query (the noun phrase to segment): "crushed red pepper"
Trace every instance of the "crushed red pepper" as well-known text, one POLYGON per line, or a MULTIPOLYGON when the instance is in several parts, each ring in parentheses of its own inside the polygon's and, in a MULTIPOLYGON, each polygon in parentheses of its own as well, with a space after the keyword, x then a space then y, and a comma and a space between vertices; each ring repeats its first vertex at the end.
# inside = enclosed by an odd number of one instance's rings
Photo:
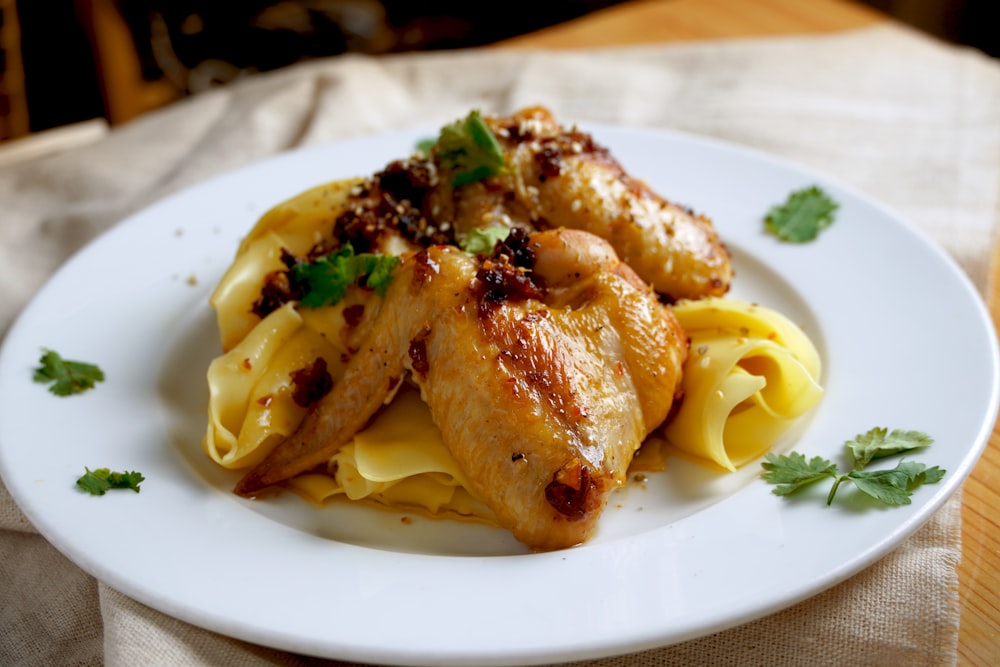
POLYGON ((342 312, 344 320, 348 327, 354 328, 358 326, 364 314, 365 307, 364 304, 354 304, 344 308, 342 312))
POLYGON ((408 353, 411 363, 412 371, 424 378, 429 370, 429 361, 426 346, 426 341, 431 332, 431 326, 425 323, 415 337, 409 342, 408 353))

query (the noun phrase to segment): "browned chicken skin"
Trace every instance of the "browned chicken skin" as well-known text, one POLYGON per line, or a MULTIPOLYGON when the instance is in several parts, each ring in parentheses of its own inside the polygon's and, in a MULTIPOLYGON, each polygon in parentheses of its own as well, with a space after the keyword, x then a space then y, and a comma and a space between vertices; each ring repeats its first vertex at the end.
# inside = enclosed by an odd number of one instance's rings
POLYGON ((588 133, 560 127, 549 111, 539 107, 522 110, 509 117, 485 119, 504 151, 508 173, 452 188, 448 172, 443 170, 430 196, 432 216, 453 223, 456 235, 497 224, 542 229, 564 227, 585 230, 609 241, 619 256, 658 292, 674 299, 719 296, 727 293, 732 277, 730 258, 710 220, 660 197, 644 183, 629 176, 606 149, 596 144, 588 133))
POLYGON ((730 259, 710 221, 664 199, 624 172, 622 166, 586 133, 560 127, 547 110, 534 107, 505 118, 484 118, 503 151, 504 170, 480 180, 454 187, 450 171, 434 153, 398 161, 357 184, 328 231, 306 257, 287 256, 288 272, 277 271, 264 282, 259 315, 301 296, 291 267, 350 244, 356 252, 386 252, 404 255, 385 297, 363 296, 361 326, 347 323, 355 353, 334 388, 311 407, 299 429, 242 478, 234 490, 245 497, 323 465, 409 380, 419 388, 448 447, 475 494, 489 505, 501 524, 532 549, 553 549, 580 543, 591 534, 612 490, 623 482, 629 464, 645 437, 665 419, 677 392, 688 340, 670 311, 659 301, 725 294, 732 277, 730 259), (474 257, 455 246, 473 230, 496 226, 516 230, 489 255, 474 257))
POLYGON ((351 242, 357 250, 376 251, 410 242, 422 246, 459 241, 472 230, 500 226, 534 231, 561 227, 587 231, 608 241, 620 258, 657 292, 671 300, 723 295, 728 291, 733 274, 730 258, 711 221, 659 196, 644 183, 629 176, 610 153, 585 132, 562 128, 545 108, 529 108, 504 118, 484 118, 499 143, 506 163, 506 172, 456 187, 452 186, 452 174, 435 154, 393 162, 369 180, 339 218, 331 234, 340 242, 351 242), (387 241, 385 236, 406 238, 387 241))
POLYGON ((589 233, 572 230, 553 230, 530 235, 514 234, 489 257, 475 258, 454 247, 435 245, 405 258, 396 270, 365 343, 350 362, 342 380, 310 410, 300 428, 240 481, 234 491, 246 497, 327 462, 334 452, 360 430, 408 374, 419 389, 451 453, 472 487, 516 538, 535 549, 554 549, 581 543, 591 534, 612 490, 622 482, 634 454, 648 433, 663 421, 673 401, 688 340, 670 311, 606 242, 589 233))

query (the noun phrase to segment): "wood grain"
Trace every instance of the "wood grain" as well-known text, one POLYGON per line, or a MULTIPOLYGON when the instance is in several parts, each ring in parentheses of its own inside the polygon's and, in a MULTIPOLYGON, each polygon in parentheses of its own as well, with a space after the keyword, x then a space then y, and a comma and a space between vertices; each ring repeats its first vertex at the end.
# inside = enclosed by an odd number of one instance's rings
MULTIPOLYGON (((1000 585, 1000 534, 997 510, 1000 506, 1000 428, 994 424, 994 429, 983 455, 964 485, 962 515, 963 560, 959 568, 961 615, 959 639, 959 651, 960 665, 1000 665, 1000 605, 996 593, 1000 585)), ((1000 244, 994 247, 986 298, 995 328, 1000 326, 1000 244)))
MULTIPOLYGON (((843 0, 640 0, 612 7, 571 22, 502 42, 500 46, 512 48, 546 48, 559 49, 607 47, 708 39, 795 34, 811 34, 865 27, 890 19, 867 7, 843 0)), ((1000 590, 1000 447, 1000 430, 995 425, 988 446, 963 488, 962 527, 963 559, 959 567, 959 595, 961 610, 958 651, 960 665, 987 666, 1000 665, 1000 601, 994 591, 1000 590)), ((993 259, 991 277, 986 297, 996 327, 1000 323, 1000 249, 998 245, 993 259)))
POLYGON ((884 15, 866 6, 840 0, 637 0, 605 9, 570 22, 504 41, 500 45, 516 48, 571 48, 617 46, 703 39, 819 33, 863 27, 885 19, 884 15))

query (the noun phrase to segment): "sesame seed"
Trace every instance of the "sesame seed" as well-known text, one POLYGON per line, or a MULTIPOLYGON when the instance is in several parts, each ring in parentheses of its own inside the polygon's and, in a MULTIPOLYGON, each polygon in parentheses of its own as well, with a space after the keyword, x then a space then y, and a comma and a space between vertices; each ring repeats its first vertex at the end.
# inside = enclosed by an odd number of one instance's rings
POLYGON ((522 119, 519 124, 519 133, 523 136, 529 136, 538 135, 543 132, 544 127, 541 121, 537 118, 531 118, 529 119, 522 119))

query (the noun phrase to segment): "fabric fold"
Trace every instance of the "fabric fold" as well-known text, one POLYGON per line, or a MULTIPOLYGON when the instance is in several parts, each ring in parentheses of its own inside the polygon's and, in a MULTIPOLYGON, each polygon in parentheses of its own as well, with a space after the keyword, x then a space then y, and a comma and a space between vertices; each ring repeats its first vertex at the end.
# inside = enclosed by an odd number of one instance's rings
MULTIPOLYGON (((0 232, 0 334, 55 270, 94 236, 156 200, 231 169, 290 150, 404 126, 435 128, 476 108, 499 112, 542 103, 564 120, 680 130, 739 143, 821 170, 886 203, 945 249, 984 293, 1000 201, 1000 65, 976 52, 949 46, 889 24, 825 36, 734 40, 585 51, 477 50, 381 57, 348 56, 308 62, 279 71, 246 78, 155 111, 116 129, 96 144, 0 169, 0 197, 5 209, 0 232)), ((924 526, 878 563, 818 596, 746 625, 679 645, 586 665, 883 665, 942 665, 955 664, 959 607, 956 566, 960 558, 961 496, 957 494, 924 526)), ((284 665, 339 664, 276 651, 216 635, 163 615, 91 579, 40 537, 0 484, 0 648, 3 664, 195 664, 284 665)))

